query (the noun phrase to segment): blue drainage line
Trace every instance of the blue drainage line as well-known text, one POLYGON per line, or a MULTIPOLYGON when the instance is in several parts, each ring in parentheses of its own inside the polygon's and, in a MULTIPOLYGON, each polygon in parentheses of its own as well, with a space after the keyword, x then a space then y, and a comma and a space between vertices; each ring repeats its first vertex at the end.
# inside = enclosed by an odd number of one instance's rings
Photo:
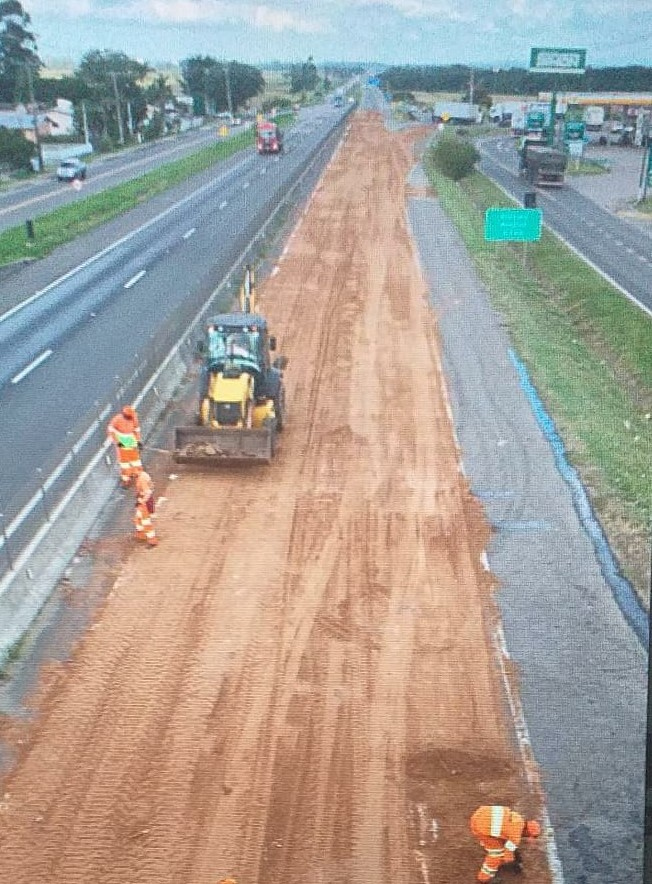
POLYGON ((649 641, 649 617, 628 581, 623 578, 600 525, 595 517, 589 500, 577 472, 569 463, 566 457, 563 443, 535 388, 531 382, 525 366, 519 359, 511 348, 508 353, 518 375, 519 382, 529 401, 538 424, 542 430, 552 449, 556 465, 560 473, 570 488, 573 502, 581 522, 592 542, 603 574, 623 615, 643 646, 647 649, 649 641))

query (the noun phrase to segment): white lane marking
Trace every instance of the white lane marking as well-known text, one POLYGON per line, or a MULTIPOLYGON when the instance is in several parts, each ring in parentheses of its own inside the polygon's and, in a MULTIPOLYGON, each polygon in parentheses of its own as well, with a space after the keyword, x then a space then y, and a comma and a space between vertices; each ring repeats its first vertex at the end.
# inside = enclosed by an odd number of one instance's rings
POLYGON ((243 183, 243 189, 247 189, 250 185, 250 182, 247 181, 243 183))
POLYGON ((260 171, 260 175, 262 176, 266 174, 267 169, 265 168, 264 168, 260 171))
POLYGON ((146 274, 146 270, 141 270, 126 283, 123 288, 128 289, 132 287, 146 274))
POLYGON ((25 377, 47 359, 54 352, 50 349, 48 349, 35 359, 19 373, 11 379, 11 384, 17 384, 25 377))
POLYGON ((190 238, 196 231, 196 227, 192 227, 194 228, 191 228, 183 234, 183 239, 186 240, 190 238))
POLYGON ((219 209, 222 209, 226 207, 227 205, 228 204, 226 200, 225 200, 221 202, 219 206, 219 209))
POLYGON ((245 159, 218 178, 204 185, 197 190, 183 198, 129 233, 119 239, 54 280, 42 289, 19 304, 15 306, 0 316, 0 323, 8 319, 60 284, 68 279, 155 224, 165 217, 205 192, 212 189, 217 185, 247 164, 247 160, 245 159))
MULTIPOLYGON (((93 169, 92 183, 99 181, 105 178, 113 176, 124 171, 129 171, 152 161, 158 159, 164 162, 166 157, 178 152, 186 149, 186 145, 182 144, 169 150, 151 154, 147 157, 101 172, 95 172, 95 166, 93 169)), ((38 195, 6 207, 0 208, 0 215, 7 214, 37 202, 52 198, 59 195, 63 192, 61 188, 54 188, 46 193, 38 195)), ((197 138, 197 144, 202 143, 197 138)))
MULTIPOLYGON (((641 301, 632 295, 629 291, 584 254, 559 232, 557 232, 548 224, 544 221, 544 226, 568 248, 603 278, 624 295, 633 304, 648 315, 652 317, 652 309, 648 307, 641 301)), ((500 189, 511 201, 517 202, 517 197, 498 182, 491 179, 494 185, 500 189)))

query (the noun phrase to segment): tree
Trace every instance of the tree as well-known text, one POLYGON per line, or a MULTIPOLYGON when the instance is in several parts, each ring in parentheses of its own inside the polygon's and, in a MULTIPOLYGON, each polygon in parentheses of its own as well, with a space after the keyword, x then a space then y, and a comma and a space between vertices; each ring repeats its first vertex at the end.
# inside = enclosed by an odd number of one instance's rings
POLYGON ((314 91, 319 84, 319 76, 312 56, 309 56, 308 60, 302 64, 295 64, 290 66, 290 91, 293 93, 308 91, 314 91))
POLYGON ((238 108, 248 100, 264 91, 265 81, 260 70, 252 66, 233 61, 224 63, 209 56, 195 56, 181 61, 182 83, 185 92, 192 96, 195 112, 201 114, 207 113, 212 114, 238 108))
POLYGON ((77 100, 86 100, 89 126, 95 140, 106 144, 115 143, 125 132, 130 121, 136 127, 145 117, 147 103, 142 82, 152 69, 148 65, 130 58, 124 53, 105 50, 92 50, 85 55, 74 74, 78 83, 77 100))
POLYGON ((459 181, 473 172, 475 164, 479 158, 479 154, 473 145, 467 141, 446 135, 437 140, 436 144, 430 149, 430 154, 433 164, 441 173, 455 181, 459 181))
POLYGON ((42 63, 38 55, 34 34, 28 29, 31 19, 18 0, 0 0, 0 102, 13 103, 19 100, 30 101, 30 95, 27 67, 29 67, 33 76, 37 75, 42 63))
POLYGON ((36 152, 36 145, 30 141, 20 132, 16 130, 11 130, 5 127, 0 127, 0 166, 4 166, 14 170, 18 170, 22 169, 32 171, 31 160, 36 152))

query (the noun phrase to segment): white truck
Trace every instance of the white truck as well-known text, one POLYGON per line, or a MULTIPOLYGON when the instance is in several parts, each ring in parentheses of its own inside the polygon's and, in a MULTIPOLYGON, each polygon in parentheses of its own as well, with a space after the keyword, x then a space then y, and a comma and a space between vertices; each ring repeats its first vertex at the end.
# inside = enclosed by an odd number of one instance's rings
POLYGON ((445 122, 450 122, 454 124, 478 124, 482 122, 482 113, 479 105, 463 102, 453 102, 443 101, 441 102, 436 102, 433 107, 433 120, 445 122))
POLYGON ((586 126, 587 131, 601 131, 605 118, 605 111, 602 106, 592 105, 585 107, 583 115, 583 120, 586 126))

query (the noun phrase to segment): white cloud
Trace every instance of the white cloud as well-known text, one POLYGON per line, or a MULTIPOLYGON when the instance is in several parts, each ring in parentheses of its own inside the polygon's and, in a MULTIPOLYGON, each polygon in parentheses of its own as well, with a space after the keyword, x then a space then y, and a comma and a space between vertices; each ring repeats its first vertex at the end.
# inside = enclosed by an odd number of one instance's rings
MULTIPOLYGON (((107 0, 59 0, 57 7, 60 14, 70 17, 86 16, 106 21, 147 21, 152 24, 174 25, 231 23, 248 25, 257 28, 276 32, 291 31, 298 33, 324 33, 330 30, 323 20, 292 11, 286 8, 267 4, 229 2, 225 0, 107 0)), ((51 0, 32 0, 30 11, 33 22, 38 13, 45 15, 52 13, 51 0)))

